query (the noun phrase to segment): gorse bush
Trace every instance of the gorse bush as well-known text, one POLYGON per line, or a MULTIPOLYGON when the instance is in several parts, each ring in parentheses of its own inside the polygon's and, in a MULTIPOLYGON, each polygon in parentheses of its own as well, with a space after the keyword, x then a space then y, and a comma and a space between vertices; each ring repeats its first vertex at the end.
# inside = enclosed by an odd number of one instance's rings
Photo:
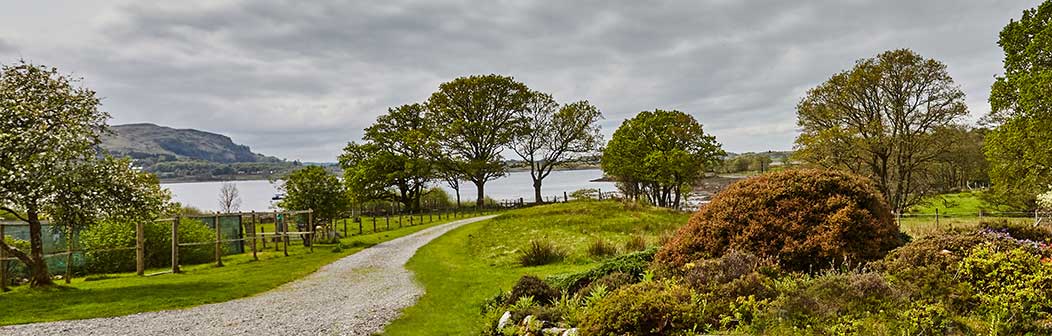
POLYGON ((523 252, 520 258, 520 264, 524 266, 535 266, 544 265, 560 261, 564 259, 566 255, 565 252, 550 242, 534 240, 530 242, 530 244, 523 252))
POLYGON ((829 266, 834 262, 861 262, 879 259, 892 249, 902 244, 898 228, 887 205, 877 190, 865 179, 856 175, 841 172, 817 170, 788 170, 761 175, 737 182, 715 196, 711 202, 699 210, 694 216, 655 256, 656 263, 670 269, 677 269, 692 261, 719 256, 731 249, 750 252, 762 256, 776 256, 782 266, 790 270, 805 271, 819 270, 829 266))
POLYGON ((632 335, 667 335, 680 334, 685 330, 690 330, 695 327, 694 313, 697 308, 690 290, 671 282, 651 281, 630 286, 615 292, 600 301, 583 316, 580 327, 583 335, 609 336, 632 335))
POLYGON ((594 257, 606 257, 611 256, 617 254, 617 247, 613 244, 601 238, 596 238, 589 246, 587 250, 588 255, 594 257))

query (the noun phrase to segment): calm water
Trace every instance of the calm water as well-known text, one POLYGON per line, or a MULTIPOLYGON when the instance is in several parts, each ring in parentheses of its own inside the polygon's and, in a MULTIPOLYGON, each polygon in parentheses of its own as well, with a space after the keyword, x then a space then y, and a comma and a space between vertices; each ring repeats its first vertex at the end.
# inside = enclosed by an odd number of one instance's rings
MULTIPOLYGON (((543 181, 542 194, 547 198, 554 196, 562 197, 563 192, 570 193, 576 190, 586 188, 602 189, 604 192, 617 190, 613 182, 590 182, 588 181, 602 177, 602 171, 594 170, 554 171, 543 181)), ((219 190, 223 182, 161 184, 172 192, 174 201, 209 211, 215 211, 218 207, 219 190)), ((528 172, 514 172, 500 179, 488 182, 485 186, 485 191, 488 196, 497 200, 516 200, 520 197, 532 202, 533 196, 532 181, 528 172)), ((241 211, 264 211, 273 209, 271 198, 279 192, 277 188, 281 183, 273 184, 268 181, 234 181, 241 195, 241 211)), ((461 196, 463 201, 472 201, 477 193, 474 185, 468 182, 461 185, 461 196)), ((439 186, 447 190, 451 197, 455 197, 452 190, 442 182, 439 186)))

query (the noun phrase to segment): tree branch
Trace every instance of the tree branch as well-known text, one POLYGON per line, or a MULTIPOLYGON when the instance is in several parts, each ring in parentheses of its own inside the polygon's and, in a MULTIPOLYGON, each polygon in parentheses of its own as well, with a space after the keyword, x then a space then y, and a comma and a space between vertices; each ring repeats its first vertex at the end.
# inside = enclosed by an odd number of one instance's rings
POLYGON ((28 267, 33 263, 30 257, 22 251, 10 246, 6 244, 3 239, 0 239, 0 249, 4 250, 9 254, 14 256, 21 261, 28 267))
POLYGON ((27 219, 16 212, 12 209, 5 207, 0 207, 0 210, 3 210, 9 213, 13 216, 22 221, 27 222, 28 222, 28 219, 27 219))

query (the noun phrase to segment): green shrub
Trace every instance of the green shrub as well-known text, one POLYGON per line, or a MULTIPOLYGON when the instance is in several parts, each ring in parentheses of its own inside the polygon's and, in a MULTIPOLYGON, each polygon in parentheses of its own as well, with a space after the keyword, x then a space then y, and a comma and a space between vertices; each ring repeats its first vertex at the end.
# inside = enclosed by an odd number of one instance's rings
POLYGON ((876 189, 863 177, 841 172, 817 170, 787 170, 757 176, 737 182, 715 196, 711 202, 699 210, 688 223, 656 254, 655 261, 659 266, 670 269, 677 269, 690 262, 718 256, 732 249, 749 252, 763 256, 776 256, 783 267, 798 271, 809 271, 827 268, 834 262, 852 261, 859 262, 879 259, 901 243, 898 226, 893 219, 890 209, 876 189))
POLYGON ((577 293, 583 296, 589 296, 594 290, 600 286, 604 287, 604 291, 615 291, 621 288, 638 282, 637 277, 621 272, 615 272, 599 278, 578 291, 577 293))
POLYGON ((535 240, 530 242, 530 245, 525 249, 520 257, 520 264, 524 266, 535 266, 544 265, 560 261, 564 259, 566 255, 563 251, 549 241, 541 241, 535 240))
POLYGON ((597 238, 588 247, 587 252, 589 256, 594 257, 606 257, 618 254, 617 248, 613 244, 608 242, 601 238, 597 238))
POLYGON ((559 291, 555 289, 545 282, 537 277, 527 275, 520 278, 513 287, 508 297, 508 302, 514 303, 523 298, 530 297, 536 302, 542 306, 551 302, 559 296, 559 291))
MULTIPOLYGON (((86 252, 86 268, 91 273, 107 273, 128 272, 136 270, 135 243, 135 225, 130 223, 104 222, 93 225, 81 233, 81 243, 86 252), (125 248, 120 250, 113 249, 125 248)), ((147 268, 171 266, 171 222, 155 222, 144 224, 144 261, 147 268)), ((180 243, 194 243, 214 241, 215 237, 214 231, 198 221, 190 219, 183 219, 179 226, 180 243)), ((195 264, 208 262, 214 260, 214 247, 210 245, 201 245, 180 248, 180 264, 195 264)))
POLYGON ((696 308, 691 291, 685 287, 662 281, 651 281, 630 286, 615 292, 600 301, 591 309, 585 313, 579 327, 582 335, 612 336, 617 335, 672 335, 697 328, 694 312, 696 308))
POLYGON ((569 196, 576 200, 594 200, 598 199, 598 189, 590 188, 583 188, 572 192, 569 196))
POLYGON ((638 280, 647 269, 657 249, 652 248, 647 250, 618 256, 605 261, 595 268, 582 272, 554 275, 547 278, 548 283, 559 289, 566 290, 572 293, 577 292, 582 288, 594 281, 609 274, 617 272, 628 274, 638 280))
POLYGON ((848 271, 850 272, 829 272, 813 277, 805 276, 797 280, 795 284, 783 287, 781 296, 773 302, 770 312, 776 315, 776 319, 784 321, 799 328, 809 325, 833 325, 838 323, 841 317, 872 313, 893 309, 903 302, 887 280, 880 273, 848 271))
POLYGON ((1047 334, 1052 332, 1048 327, 1052 312, 1052 267, 1043 261, 1041 256, 1021 247, 1006 251, 997 249, 993 244, 984 244, 971 251, 959 264, 958 276, 974 288, 979 313, 989 321, 990 334, 1022 334, 1026 333, 1047 334))

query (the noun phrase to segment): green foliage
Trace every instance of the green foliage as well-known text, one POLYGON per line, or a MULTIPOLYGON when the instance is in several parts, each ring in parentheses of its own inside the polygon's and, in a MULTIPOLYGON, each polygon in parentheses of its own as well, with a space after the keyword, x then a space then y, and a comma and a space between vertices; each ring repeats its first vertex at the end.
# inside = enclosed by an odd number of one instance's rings
POLYGON ((798 124, 803 130, 796 140, 797 158, 813 165, 844 170, 872 178, 880 191, 894 210, 900 211, 916 203, 933 185, 929 182, 935 157, 947 152, 952 139, 938 134, 940 129, 953 126, 968 114, 963 92, 948 74, 945 64, 933 59, 926 59, 907 48, 883 52, 873 58, 859 60, 852 69, 838 73, 822 84, 809 90, 797 106, 798 124))
POLYGON ((315 220, 324 223, 331 219, 338 218, 350 208, 350 201, 343 185, 336 176, 319 166, 308 166, 295 171, 286 178, 282 188, 287 195, 280 201, 279 206, 288 210, 313 210, 315 220))
POLYGON ((445 170, 451 171, 461 178, 475 183, 478 191, 477 204, 481 206, 484 198, 484 183, 504 175, 506 169, 503 163, 501 153, 511 142, 520 129, 521 119, 519 112, 525 109, 526 103, 530 97, 530 91, 526 86, 510 77, 495 75, 459 77, 440 85, 438 91, 432 94, 426 103, 428 110, 427 118, 439 153, 434 156, 443 158, 442 163, 445 170))
POLYGON ((1048 164, 1052 158, 1052 112, 1052 68, 1047 61, 1047 54, 1052 51, 1052 24, 1052 2, 1044 1, 1039 7, 1024 11, 1020 19, 1010 21, 1001 32, 998 44, 1004 51, 1004 75, 997 76, 991 88, 990 99, 991 110, 986 120, 997 127, 987 135, 985 146, 986 154, 991 166, 990 175, 997 200, 1019 208, 1031 209, 1034 205, 1034 196, 1044 191, 1052 182, 1052 169, 1048 164))
POLYGON ((620 272, 614 272, 601 277, 580 289, 577 293, 590 298, 601 298, 607 291, 615 291, 623 287, 639 282, 639 277, 620 272))
POLYGON ((819 270, 830 266, 832 262, 858 262, 875 260, 901 244, 898 228, 887 205, 869 182, 860 176, 834 171, 808 170, 787 170, 745 179, 730 186, 699 211, 657 254, 655 261, 659 268, 674 271, 693 261, 719 256, 732 249, 767 256, 777 256, 780 264, 790 270, 803 271, 819 270))
POLYGON ((722 173, 737 173, 753 171, 762 171, 769 170, 773 159, 766 153, 745 153, 723 160, 716 170, 722 173))
MULTIPOLYGON (((136 270, 135 243, 135 225, 127 222, 108 221, 97 224, 82 232, 80 243, 86 252, 86 266, 89 273, 107 273, 130 272, 136 270), (111 249, 126 248, 122 250, 111 249)), ((144 223, 144 260, 147 268, 167 267, 171 265, 171 222, 144 223)), ((196 243, 214 241, 215 232, 199 221, 191 219, 182 219, 179 228, 180 243, 196 243)), ((213 246, 208 245, 198 245, 180 249, 180 264, 190 265, 211 262, 214 258, 213 246)))
POLYGON ((549 277, 548 282, 553 284, 557 288, 569 290, 571 292, 576 292, 585 286, 596 280, 613 273, 622 273, 629 274, 638 278, 646 271, 657 250, 655 247, 647 250, 623 255, 612 258, 589 270, 576 273, 570 273, 549 277))
POLYGON ((635 335, 676 335, 696 327, 694 312, 696 308, 691 291, 685 287, 668 282, 655 281, 633 285, 615 292, 600 301, 594 307, 585 313, 580 326, 583 335, 613 336, 630 334, 635 335))
POLYGON ((539 278, 527 275, 520 278, 511 291, 508 297, 509 302, 518 302, 525 298, 530 298, 530 300, 542 305, 545 305, 550 303, 559 296, 559 292, 539 278))
POLYGON ((975 291, 975 297, 979 305, 977 310, 987 316, 991 334, 1001 334, 1046 333, 1052 331, 1036 322, 1043 322, 1047 325, 1052 313, 1052 267, 1042 260, 1041 255, 1037 255, 1026 249, 999 250, 995 245, 984 244, 972 250, 960 263, 957 275, 961 280, 969 283, 975 291))
POLYGON ((535 202, 542 203, 541 188, 543 179, 549 175, 553 168, 576 154, 583 154, 598 150, 602 143, 602 136, 598 122, 603 116, 597 108, 586 101, 580 101, 560 107, 550 95, 541 92, 531 91, 524 108, 520 113, 519 132, 512 138, 511 149, 529 165, 535 193, 535 202))
POLYGON ((522 255, 520 257, 520 264, 523 266, 534 266, 545 265, 561 261, 566 257, 566 253, 549 241, 545 240, 534 240, 530 242, 529 246, 522 251, 522 255))
POLYGON ((159 187, 156 178, 149 174, 135 171, 128 160, 118 160, 108 157, 98 157, 96 149, 107 130, 106 120, 110 116, 98 109, 99 100, 91 90, 77 86, 79 81, 60 74, 57 69, 29 64, 24 62, 0 68, 0 210, 28 223, 31 234, 29 251, 0 246, 31 269, 31 283, 35 286, 50 285, 51 281, 44 258, 40 218, 45 214, 68 229, 77 226, 88 226, 102 220, 148 220, 164 211, 169 195, 159 187))
POLYGON ((419 209, 422 195, 426 192, 425 185, 432 178, 433 164, 430 156, 436 151, 430 130, 425 119, 425 107, 420 104, 411 104, 389 109, 387 114, 378 117, 376 122, 365 130, 365 144, 349 143, 339 159, 344 172, 348 190, 353 198, 360 203, 375 200, 387 200, 401 202, 410 212, 419 209))
POLYGON ((701 125, 691 115, 678 111, 655 110, 642 112, 623 123, 616 131, 604 150, 601 165, 605 174, 614 177, 623 185, 622 192, 632 199, 647 198, 650 203, 665 207, 678 208, 683 196, 706 170, 714 167, 725 153, 714 137, 705 133, 701 125))

